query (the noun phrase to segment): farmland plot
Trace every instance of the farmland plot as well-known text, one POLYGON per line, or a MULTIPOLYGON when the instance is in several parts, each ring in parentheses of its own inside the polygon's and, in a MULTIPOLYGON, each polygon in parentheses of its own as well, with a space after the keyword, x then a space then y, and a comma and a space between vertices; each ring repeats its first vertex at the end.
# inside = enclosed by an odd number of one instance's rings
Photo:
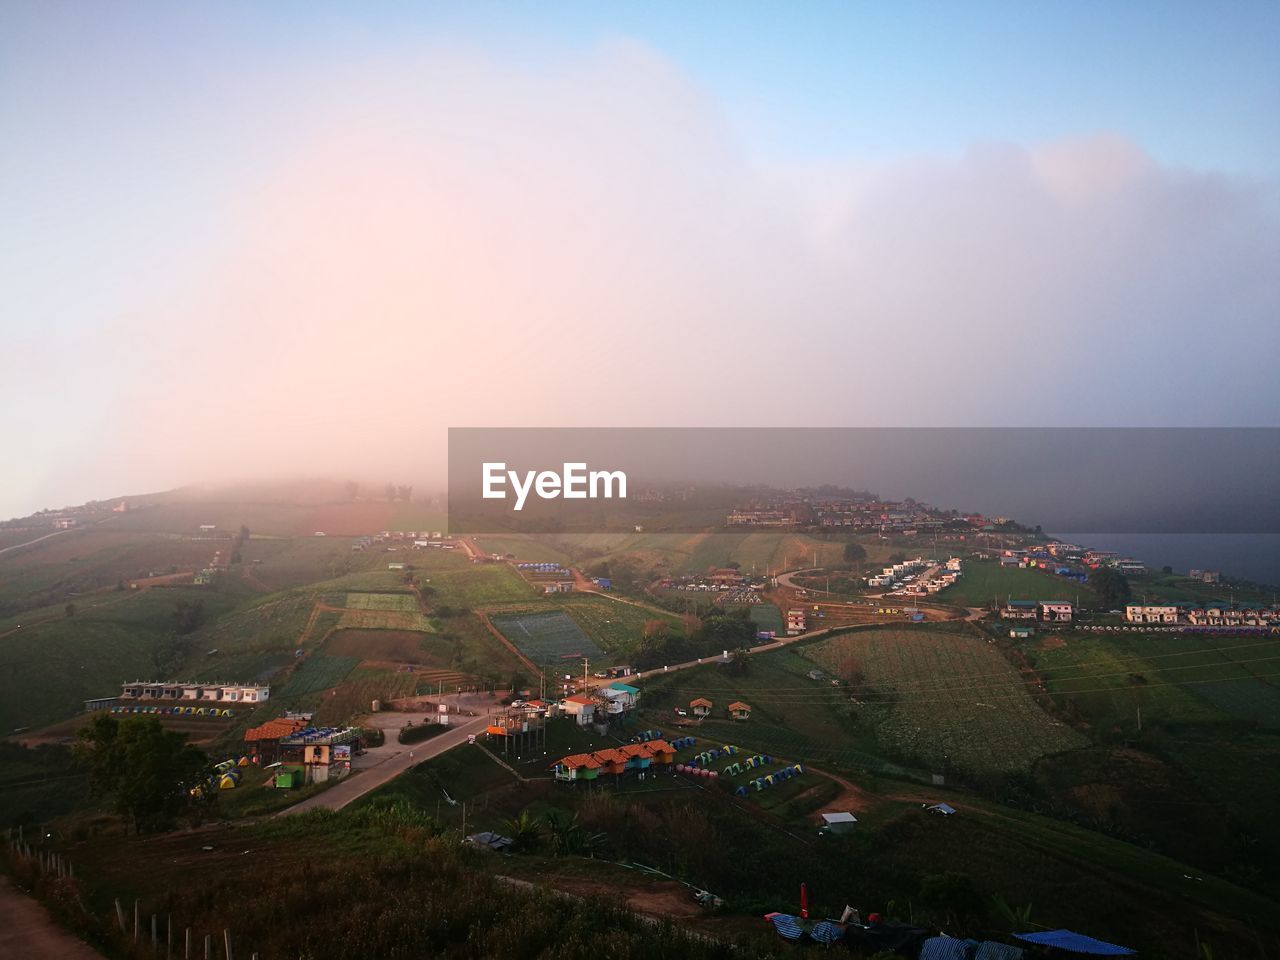
POLYGON ((880 742, 904 754, 924 760, 936 769, 1022 770, 1042 756, 1085 745, 1085 738, 1043 712, 1028 693, 1019 674, 991 644, 976 636, 959 632, 887 629, 840 636, 809 649, 810 656, 837 676, 864 678, 865 691, 859 698, 882 713, 875 729, 880 742))
POLYGON ((343 629, 364 629, 407 630, 423 632, 433 632, 434 628, 428 619, 420 612, 415 596, 405 593, 347 593, 345 608, 338 626, 343 629))
POLYGON ((483 607, 491 604, 530 599, 534 594, 534 589, 507 564, 493 565, 471 566, 430 574, 430 585, 436 592, 432 605, 446 605, 472 608, 483 607))
POLYGON ((290 697, 312 694, 337 686, 360 663, 360 658, 313 655, 305 660, 295 671, 283 688, 282 695, 290 697))
POLYGON ((569 594, 557 603, 599 646, 610 652, 622 652, 634 646, 643 636, 647 624, 658 622, 664 624, 670 632, 676 633, 682 628, 679 619, 672 615, 649 610, 626 603, 588 594, 569 594))
POLYGON ((535 664, 558 664, 581 657, 599 658, 604 653, 583 631, 574 620, 561 611, 501 614, 492 617, 491 622, 514 645, 535 664))

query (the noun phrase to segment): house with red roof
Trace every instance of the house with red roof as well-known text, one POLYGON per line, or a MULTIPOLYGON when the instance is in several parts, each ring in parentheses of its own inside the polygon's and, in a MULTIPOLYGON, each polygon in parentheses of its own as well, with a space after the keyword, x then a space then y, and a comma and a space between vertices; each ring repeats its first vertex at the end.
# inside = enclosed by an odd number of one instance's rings
POLYGON ((562 714, 573 717, 578 726, 584 726, 592 722, 599 704, 595 698, 582 694, 575 694, 561 700, 559 706, 562 714))
POLYGON ((598 777, 602 764, 591 754, 579 754, 565 757, 555 763, 553 769, 556 779, 569 781, 584 780, 593 780, 598 777))
POLYGON ((249 747, 249 755, 256 762, 263 764, 273 763, 280 758, 280 740, 291 736, 306 728, 309 724, 308 720, 298 717, 282 717, 270 720, 259 726, 248 729, 244 735, 244 740, 249 747))

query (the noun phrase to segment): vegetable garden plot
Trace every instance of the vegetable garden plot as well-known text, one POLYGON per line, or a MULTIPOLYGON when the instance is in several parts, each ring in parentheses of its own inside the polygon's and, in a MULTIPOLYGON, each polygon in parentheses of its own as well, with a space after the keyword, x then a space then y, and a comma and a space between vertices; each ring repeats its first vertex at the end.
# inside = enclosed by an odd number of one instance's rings
POLYGON ((536 664, 555 664, 582 657, 599 658, 605 653, 586 635, 574 620, 561 611, 548 612, 501 614, 490 617, 492 624, 526 656, 536 664))

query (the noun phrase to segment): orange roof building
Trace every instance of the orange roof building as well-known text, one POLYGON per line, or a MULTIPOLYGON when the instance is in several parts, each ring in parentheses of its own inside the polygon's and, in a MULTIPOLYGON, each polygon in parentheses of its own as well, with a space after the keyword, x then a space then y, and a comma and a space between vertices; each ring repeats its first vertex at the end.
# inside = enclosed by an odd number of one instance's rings
POLYGON ((309 721, 296 717, 282 717, 270 720, 259 726, 248 729, 244 735, 244 741, 250 745, 250 754, 256 763, 271 763, 278 759, 280 752, 279 741, 283 738, 291 736, 309 727, 309 721))
POLYGON ((729 704, 728 709, 730 717, 736 720, 744 720, 749 719, 751 711, 750 705, 740 701, 729 704))
POLYGON ((607 748, 588 754, 571 755, 552 764, 556 779, 572 781, 596 779, 601 772, 617 776, 629 770, 646 770, 653 764, 669 764, 674 761, 675 749, 666 740, 653 740, 646 742, 607 748))

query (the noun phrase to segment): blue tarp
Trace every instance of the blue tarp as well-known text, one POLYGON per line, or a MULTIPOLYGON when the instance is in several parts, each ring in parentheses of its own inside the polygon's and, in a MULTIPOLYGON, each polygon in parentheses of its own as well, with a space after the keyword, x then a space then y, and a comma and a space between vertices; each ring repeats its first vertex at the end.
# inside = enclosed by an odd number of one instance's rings
POLYGON ((1047 946, 1075 953, 1103 956, 1119 956, 1132 955, 1137 951, 1098 940, 1091 937, 1063 929, 1039 933, 1013 934, 1017 938, 1026 942, 1047 946))
POLYGON ((992 941, 984 941, 979 946, 973 960, 1021 960, 1024 954, 1023 950, 1017 947, 992 941))
POLYGON ((799 940, 803 934, 803 930, 798 919, 794 916, 775 912, 767 917, 779 935, 788 940, 793 941, 799 940))
POLYGON ((844 934, 844 928, 837 923, 828 920, 824 920, 817 923, 810 932, 811 937, 816 943, 829 944, 841 940, 844 934))
POLYGON ((958 939, 945 936, 939 936, 925 940, 921 947, 918 960, 967 960, 973 945, 972 941, 958 939))

